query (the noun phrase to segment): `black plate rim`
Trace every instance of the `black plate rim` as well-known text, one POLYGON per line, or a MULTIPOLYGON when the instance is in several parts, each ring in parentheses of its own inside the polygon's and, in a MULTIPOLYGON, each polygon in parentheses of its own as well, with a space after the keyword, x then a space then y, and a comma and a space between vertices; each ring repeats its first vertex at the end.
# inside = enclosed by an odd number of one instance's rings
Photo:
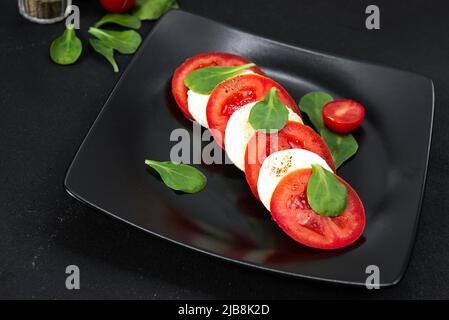
MULTIPOLYGON (((394 286, 398 284, 403 278, 405 274, 410 263, 410 258, 413 250, 416 243, 416 237, 422 211, 422 207, 424 195, 426 189, 429 160, 432 140, 434 119, 435 92, 434 84, 432 80, 425 77, 421 76, 429 82, 431 89, 431 114, 429 128, 429 137, 427 145, 425 167, 424 166, 423 178, 421 186, 421 190, 418 208, 414 226, 413 227, 413 232, 414 236, 411 244, 409 247, 407 254, 406 263, 404 263, 403 267, 398 276, 394 281, 384 287, 394 286)), ((410 73, 416 75, 418 74, 410 73)))
POLYGON ((388 66, 380 63, 373 62, 338 54, 297 46, 287 42, 283 42, 255 34, 227 24, 180 9, 176 9, 165 13, 155 24, 139 48, 110 92, 108 97, 78 148, 67 170, 63 183, 65 189, 68 194, 78 201, 88 206, 147 233, 170 242, 195 251, 239 265, 273 273, 288 276, 294 278, 348 286, 365 287, 365 283, 331 279, 300 274, 266 267, 240 260, 234 259, 211 252, 176 240, 146 229, 122 218, 98 206, 79 195, 70 187, 69 177, 81 150, 86 142, 89 138, 98 121, 106 110, 110 101, 114 96, 117 90, 131 68, 141 55, 143 50, 141 50, 151 39, 157 31, 164 20, 169 16, 179 14, 188 15, 205 20, 211 23, 218 24, 227 28, 250 35, 255 38, 263 41, 267 41, 275 45, 287 47, 293 50, 299 50, 311 54, 318 55, 334 59, 346 60, 389 70, 398 71, 420 78, 430 84, 432 97, 431 106, 431 114, 429 128, 429 137, 427 145, 427 151, 417 215, 413 231, 414 235, 413 242, 409 247, 406 262, 394 281, 379 284, 383 288, 394 286, 402 280, 410 262, 410 257, 416 241, 416 235, 421 213, 424 194, 426 186, 429 158, 433 131, 435 96, 435 87, 433 81, 427 77, 410 71, 388 66))

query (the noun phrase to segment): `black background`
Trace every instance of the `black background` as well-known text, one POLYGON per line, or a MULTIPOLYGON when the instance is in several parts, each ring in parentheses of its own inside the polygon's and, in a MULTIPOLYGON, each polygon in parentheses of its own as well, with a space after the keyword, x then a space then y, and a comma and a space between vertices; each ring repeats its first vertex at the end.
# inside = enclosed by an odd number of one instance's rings
MULTIPOLYGON (((449 19, 449 7, 446 1, 394 1, 252 0, 179 0, 180 6, 184 9, 254 33, 297 45, 376 62, 420 73, 434 80, 436 95, 434 130, 427 182, 417 239, 408 270, 402 282, 394 287, 376 291, 325 284, 295 279, 242 267, 194 252, 149 235, 101 214, 75 201, 64 191, 63 180, 70 161, 120 75, 114 74, 109 66, 86 45, 81 59, 76 65, 68 67, 54 65, 47 56, 50 42, 63 31, 63 24, 43 26, 28 22, 19 16, 15 1, 0 1, 0 298, 58 298, 77 299, 100 298, 148 298, 152 299, 241 298, 449 298, 449 199, 448 195, 449 163, 447 124, 449 120, 449 19), (71 292, 65 288, 65 266, 77 264, 81 270, 81 290, 71 292), (368 4, 377 4, 381 11, 381 30, 369 31, 365 29, 365 9, 368 4)), ((104 12, 95 0, 74 0, 81 8, 81 38, 87 42, 87 28, 100 18, 104 12)), ((119 56, 118 61, 123 72, 131 57, 119 56)), ((154 23, 147 22, 141 30, 142 35, 147 35, 154 23)))

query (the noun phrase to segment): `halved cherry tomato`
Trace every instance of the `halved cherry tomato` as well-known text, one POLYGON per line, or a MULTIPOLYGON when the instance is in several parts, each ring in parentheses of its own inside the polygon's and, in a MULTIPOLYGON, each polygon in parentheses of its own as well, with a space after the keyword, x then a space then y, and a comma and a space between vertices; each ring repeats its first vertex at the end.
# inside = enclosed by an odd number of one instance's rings
POLYGON ((101 5, 108 11, 114 13, 123 13, 128 11, 135 6, 135 4, 136 0, 100 0, 101 5))
POLYGON ((281 85, 273 80, 260 75, 252 74, 242 75, 226 80, 217 86, 211 94, 206 110, 209 127, 218 145, 224 148, 224 136, 227 123, 234 111, 249 103, 262 100, 270 89, 275 86, 278 89, 277 94, 280 101, 293 111, 300 115, 299 109, 295 102, 281 85))
POLYGON ((277 223, 291 238, 304 245, 315 248, 322 249, 337 249, 347 246, 357 240, 361 235, 365 226, 365 216, 363 204, 354 190, 342 179, 337 177, 346 187, 348 193, 346 209, 337 217, 327 217, 319 215, 310 208, 307 198, 307 185, 312 173, 311 169, 299 169, 288 174, 280 181, 273 194, 270 209, 273 218, 277 223))
MULTIPOLYGON (((249 63, 251 62, 237 55, 226 53, 215 52, 213 53, 203 53, 195 56, 188 59, 177 68, 172 79, 172 92, 176 102, 181 110, 189 119, 193 119, 188 109, 188 100, 187 95, 188 89, 184 83, 185 78, 194 70, 210 66, 235 66, 249 63)), ((263 74, 261 70, 257 67, 253 67, 248 69, 256 73, 263 74)))
POLYGON ((360 104, 355 101, 351 100, 335 100, 326 104, 323 108, 322 112, 324 121, 327 127, 333 131, 338 133, 345 134, 349 133, 359 127, 364 118, 365 114, 365 108, 360 104))
POLYGON ((245 175, 252 192, 257 199, 259 199, 257 188, 258 179, 261 166, 266 157, 275 152, 288 149, 299 148, 314 152, 325 160, 331 169, 335 172, 335 167, 332 156, 326 144, 319 134, 316 133, 312 128, 297 122, 289 121, 283 129, 274 134, 269 134, 259 131, 253 136, 247 146, 245 157, 245 175))

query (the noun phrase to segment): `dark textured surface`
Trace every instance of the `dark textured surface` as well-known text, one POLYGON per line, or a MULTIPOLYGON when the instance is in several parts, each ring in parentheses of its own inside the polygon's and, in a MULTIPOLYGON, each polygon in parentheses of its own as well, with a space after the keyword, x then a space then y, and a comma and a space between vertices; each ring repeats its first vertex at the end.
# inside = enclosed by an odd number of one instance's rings
MULTIPOLYGON (((49 61, 47 53, 50 40, 62 32, 62 25, 40 26, 28 22, 18 16, 14 0, 1 3, 0 38, 0 152, 0 297, 11 298, 346 298, 449 298, 449 276, 447 272, 449 233, 449 203, 447 193, 449 136, 446 132, 449 112, 445 109, 449 103, 449 81, 447 77, 449 51, 447 14, 449 10, 443 1, 376 1, 381 9, 382 30, 368 32, 364 27, 364 10, 368 2, 352 1, 240 1, 207 1, 193 0, 179 2, 184 9, 239 27, 245 30, 298 45, 387 64, 422 74, 434 80, 436 93, 434 130, 427 184, 418 234, 410 265, 403 281, 395 287, 374 292, 292 279, 242 267, 204 256, 148 235, 85 207, 66 194, 62 184, 67 166, 119 76, 114 75, 107 64, 87 47, 80 62, 72 67, 55 66, 49 61), (64 269, 70 263, 81 267, 81 291, 66 291, 64 269)), ((101 9, 90 1, 74 1, 81 5, 83 40, 87 39, 86 28, 101 16, 101 9)), ((152 24, 146 22, 141 34, 148 34, 152 24)), ((118 59, 123 71, 129 56, 118 59)))

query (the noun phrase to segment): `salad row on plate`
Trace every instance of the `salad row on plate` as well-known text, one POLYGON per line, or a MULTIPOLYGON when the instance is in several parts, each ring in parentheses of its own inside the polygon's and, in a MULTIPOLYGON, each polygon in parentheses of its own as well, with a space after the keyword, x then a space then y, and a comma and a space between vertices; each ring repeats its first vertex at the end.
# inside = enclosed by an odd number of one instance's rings
MULTIPOLYGON (((245 173, 246 179, 253 194, 270 212, 273 219, 287 235, 303 245, 321 249, 335 249, 345 247, 357 240, 361 235, 365 226, 365 214, 363 205, 359 197, 349 184, 336 175, 336 167, 332 154, 323 138, 310 127, 304 124, 300 110, 295 101, 281 85, 268 77, 252 62, 237 55, 226 53, 203 53, 188 59, 177 68, 172 79, 172 92, 177 104, 185 116, 210 130, 217 144, 225 150, 230 160, 245 173)), ((359 126, 364 116, 364 108, 356 102, 349 100, 335 100, 327 104, 323 110, 323 121, 329 129, 339 133, 348 133, 359 126)))

